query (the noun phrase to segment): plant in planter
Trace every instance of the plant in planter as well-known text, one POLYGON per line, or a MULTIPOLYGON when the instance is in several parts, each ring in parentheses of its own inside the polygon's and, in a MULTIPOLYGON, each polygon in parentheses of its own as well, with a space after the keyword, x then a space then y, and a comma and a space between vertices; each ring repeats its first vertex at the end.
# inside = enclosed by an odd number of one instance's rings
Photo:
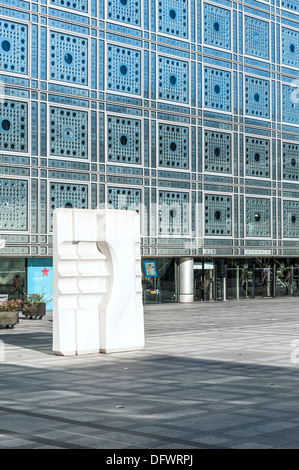
POLYGON ((9 327, 13 328, 15 324, 19 323, 19 311, 21 308, 21 300, 19 299, 14 299, 10 300, 2 301, 0 303, 0 325, 3 325, 7 327, 5 328, 10 328, 9 327))
POLYGON ((31 319, 33 318, 37 318, 42 319, 42 318, 46 313, 46 303, 50 301, 51 300, 50 296, 46 296, 44 293, 38 294, 40 293, 36 293, 32 294, 25 294, 25 300, 22 305, 22 310, 23 314, 31 319))

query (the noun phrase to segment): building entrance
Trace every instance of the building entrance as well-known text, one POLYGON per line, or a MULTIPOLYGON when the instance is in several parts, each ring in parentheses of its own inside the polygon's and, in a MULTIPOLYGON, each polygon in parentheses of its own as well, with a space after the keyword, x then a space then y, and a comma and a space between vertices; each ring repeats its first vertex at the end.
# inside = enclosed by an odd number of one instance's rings
POLYGON ((253 280, 253 268, 246 260, 243 264, 227 265, 226 286, 226 293, 227 299, 252 298, 253 280))
MULTIPOLYGON (((241 260, 240 259, 230 260, 219 260, 222 272, 222 278, 226 279, 226 299, 243 299, 273 297, 294 296, 299 295, 299 265, 293 259, 273 259, 254 258, 241 260)), ((219 267, 217 272, 219 273, 219 267)))
POLYGON ((178 259, 172 258, 151 258, 143 260, 143 299, 145 304, 153 303, 174 302, 209 301, 238 300, 260 298, 271 298, 289 296, 299 296, 299 259, 285 258, 257 258, 182 258, 178 259), (191 262, 191 273, 189 268, 191 262))
POLYGON ((299 296, 299 265, 292 260, 285 259, 283 260, 276 260, 275 272, 275 291, 276 297, 293 296, 299 296))
POLYGON ((214 263, 211 261, 194 261, 194 301, 210 301, 214 299, 214 278, 215 280, 214 271, 214 263))
POLYGON ((247 299, 259 297, 272 297, 274 294, 274 274, 273 261, 271 264, 268 260, 255 258, 254 259, 234 260, 228 261, 226 269, 226 289, 227 299, 247 299))
POLYGON ((263 262, 263 260, 256 259, 255 263, 254 272, 254 297, 273 297, 274 286, 273 267, 273 263, 272 266, 268 263, 263 262))

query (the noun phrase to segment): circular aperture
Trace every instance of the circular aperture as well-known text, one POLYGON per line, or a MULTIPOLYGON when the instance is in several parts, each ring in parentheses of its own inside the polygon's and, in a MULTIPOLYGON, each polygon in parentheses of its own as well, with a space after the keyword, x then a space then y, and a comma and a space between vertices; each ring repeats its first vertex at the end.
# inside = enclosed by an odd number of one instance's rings
POLYGON ((176 76, 172 75, 170 77, 170 84, 173 86, 175 86, 177 81, 176 76))
POLYGON ((260 158, 260 154, 259 153, 255 153, 254 158, 256 162, 259 162, 260 158))
POLYGON ((255 221, 259 222, 261 217, 259 213, 255 213, 255 217, 254 215, 255 221))
POLYGON ((291 160, 291 165, 294 166, 296 165, 296 160, 297 159, 293 158, 291 160))
POLYGON ((219 31, 220 27, 220 26, 219 22, 215 21, 213 25, 214 30, 217 32, 219 31))
POLYGON ((9 51, 11 46, 9 41, 7 40, 3 40, 1 44, 2 49, 6 52, 8 52, 9 51))
POLYGON ((290 49, 291 53, 295 53, 295 45, 294 44, 290 44, 290 49))
POLYGON ((220 156, 221 152, 220 148, 216 147, 214 151, 215 156, 218 157, 220 156))
POLYGON ((177 148, 177 144, 175 142, 171 142, 170 145, 170 150, 174 152, 174 150, 175 152, 177 148))
POLYGON ((8 131, 10 129, 11 125, 10 121, 6 119, 4 119, 3 121, 2 119, 1 126, 4 131, 8 131))
POLYGON ((171 218, 175 218, 177 214, 177 213, 176 209, 171 209, 169 212, 171 218))
POLYGON ((253 35, 253 41, 258 44, 260 43, 260 37, 259 33, 255 32, 253 35))
POLYGON ((73 137, 73 132, 71 128, 66 128, 64 132, 65 136, 65 137, 69 139, 73 137))
POLYGON ((72 54, 68 53, 66 53, 64 57, 65 62, 69 65, 73 62, 73 58, 72 54))
POLYGON ((215 219, 218 220, 219 220, 221 216, 221 212, 217 210, 216 212, 215 210, 215 219))
POLYGON ((68 202, 64 204, 66 205, 63 207, 68 208, 72 208, 73 207, 72 203, 68 202))
POLYGON ((169 15, 172 20, 174 20, 176 17, 176 11, 173 9, 172 9, 169 11, 169 15))
POLYGON ((127 4, 127 0, 120 0, 120 3, 124 6, 128 5, 127 4))
POLYGON ((220 86, 219 85, 215 85, 214 90, 216 94, 219 94, 220 92, 220 86))
POLYGON ((294 224, 296 221, 296 217, 294 214, 291 219, 292 223, 294 224))
POLYGON ((120 67, 120 71, 122 75, 126 75, 128 71, 128 69, 126 65, 121 65, 120 67))
POLYGON ((254 100, 257 102, 259 102, 260 98, 260 95, 257 93, 255 93, 254 96, 254 100))
POLYGON ((123 134, 120 138, 120 143, 124 146, 127 144, 128 140, 126 136, 124 135, 123 134))

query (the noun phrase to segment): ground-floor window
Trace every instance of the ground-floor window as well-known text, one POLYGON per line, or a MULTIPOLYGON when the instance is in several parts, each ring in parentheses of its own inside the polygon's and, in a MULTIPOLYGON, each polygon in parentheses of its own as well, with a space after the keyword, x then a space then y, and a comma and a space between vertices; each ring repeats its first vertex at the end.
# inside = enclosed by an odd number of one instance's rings
MULTIPOLYGON (((299 259, 288 258, 203 258, 193 257, 193 286, 190 284, 190 293, 194 293, 194 301, 206 301, 239 300, 263 297, 276 297, 299 296, 299 259)), ((24 293, 44 292, 51 298, 53 285, 53 276, 52 259, 0 258, 0 298, 24 298, 24 293)), ((142 258, 142 274, 143 300, 144 304, 178 302, 180 297, 179 286, 179 258, 142 258)), ((48 303, 47 308, 52 309, 52 303, 48 303)))
POLYGON ((173 258, 158 258, 152 259, 144 259, 142 265, 142 269, 143 299, 145 304, 154 303, 173 302, 177 302, 177 261, 173 258))
POLYGON ((16 298, 18 299, 23 297, 27 289, 26 284, 26 259, 11 259, 1 258, 0 263, 0 296, 6 296, 10 299, 16 298))

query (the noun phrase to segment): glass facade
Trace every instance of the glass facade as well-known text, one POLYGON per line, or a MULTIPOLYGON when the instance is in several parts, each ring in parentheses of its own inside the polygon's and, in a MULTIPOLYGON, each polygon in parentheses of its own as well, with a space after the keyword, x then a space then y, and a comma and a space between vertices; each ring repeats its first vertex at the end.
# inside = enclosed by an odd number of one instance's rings
MULTIPOLYGON (((256 259, 271 260, 272 278, 276 259, 293 259, 293 280, 298 278, 294 260, 299 257, 299 5, 298 0, 245 0, 241 1, 211 0, 42 0, 38 1, 2 0, 0 8, 0 237, 6 239, 6 247, 1 252, 0 264, 10 258, 52 257, 52 212, 58 207, 132 209, 141 213, 142 259, 158 259, 166 297, 177 301, 177 261, 182 256, 194 258, 194 263, 212 259, 215 284, 206 299, 221 298, 223 278, 227 280, 227 297, 252 297, 252 280, 260 277, 256 259), (247 290, 237 286, 243 264, 248 265, 251 275, 247 290)), ((267 292, 272 295, 285 291, 278 279, 267 292)), ((199 287, 200 270, 194 271, 199 287)))

